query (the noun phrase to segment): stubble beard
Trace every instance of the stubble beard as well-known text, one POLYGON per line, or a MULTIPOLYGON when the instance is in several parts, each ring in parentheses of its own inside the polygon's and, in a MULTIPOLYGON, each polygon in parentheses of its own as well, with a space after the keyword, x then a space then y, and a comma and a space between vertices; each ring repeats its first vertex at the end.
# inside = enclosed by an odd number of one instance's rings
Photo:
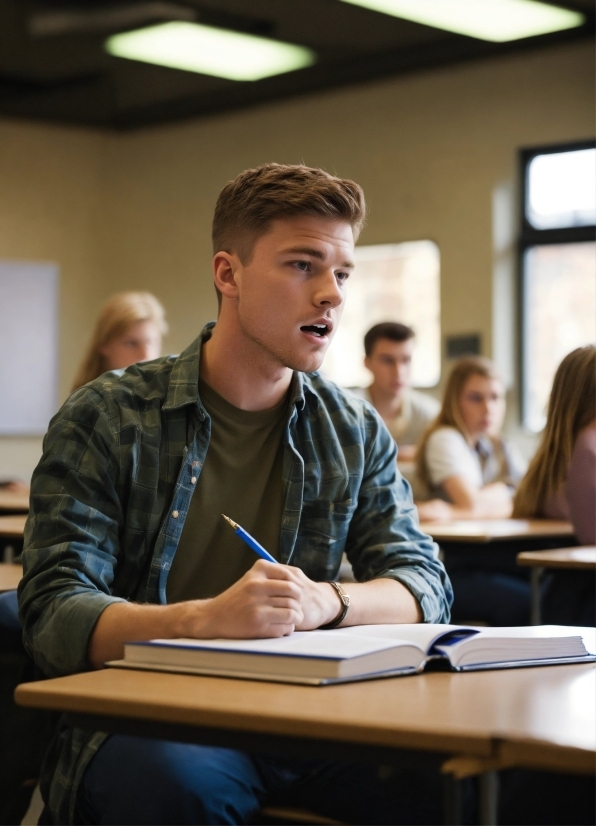
POLYGON ((285 346, 276 342, 272 342, 263 337, 256 331, 246 325, 242 318, 239 318, 240 326, 245 337, 251 341, 264 351, 271 360, 275 361, 281 366, 297 372, 309 373, 319 369, 323 361, 326 349, 319 353, 313 353, 309 355, 295 353, 290 346, 285 346))

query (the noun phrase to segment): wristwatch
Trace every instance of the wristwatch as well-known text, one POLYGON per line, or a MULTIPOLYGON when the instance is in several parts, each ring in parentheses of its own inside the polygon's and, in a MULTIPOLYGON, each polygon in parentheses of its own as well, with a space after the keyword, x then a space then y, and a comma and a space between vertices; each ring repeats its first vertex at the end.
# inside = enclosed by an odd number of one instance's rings
POLYGON ((342 608, 338 616, 332 621, 326 625, 320 626, 320 630, 326 630, 334 628, 340 625, 346 617, 350 604, 350 597, 343 589, 340 584, 334 581, 328 581, 331 586, 336 590, 342 605, 342 608))

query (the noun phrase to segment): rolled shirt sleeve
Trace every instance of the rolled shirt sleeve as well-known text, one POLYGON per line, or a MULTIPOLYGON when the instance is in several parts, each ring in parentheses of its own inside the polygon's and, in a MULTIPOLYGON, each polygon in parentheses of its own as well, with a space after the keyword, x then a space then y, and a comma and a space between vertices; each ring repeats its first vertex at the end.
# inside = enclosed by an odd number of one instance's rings
POLYGON ((412 593, 420 605, 424 621, 438 623, 449 621, 453 592, 443 565, 438 558, 438 548, 431 538, 420 530, 417 511, 414 505, 410 485, 400 474, 396 462, 396 447, 389 433, 381 421, 375 415, 375 421, 370 421, 364 472, 358 495, 358 504, 351 521, 346 551, 357 579, 392 578, 404 584, 412 593))
POLYGON ((89 638, 100 614, 111 603, 124 601, 111 594, 110 587, 114 578, 122 511, 116 488, 118 469, 116 460, 117 443, 100 396, 86 387, 73 395, 52 421, 44 441, 44 453, 32 479, 30 513, 26 524, 23 556, 24 574, 18 592, 25 647, 46 676, 58 676, 90 668, 87 653, 89 638))

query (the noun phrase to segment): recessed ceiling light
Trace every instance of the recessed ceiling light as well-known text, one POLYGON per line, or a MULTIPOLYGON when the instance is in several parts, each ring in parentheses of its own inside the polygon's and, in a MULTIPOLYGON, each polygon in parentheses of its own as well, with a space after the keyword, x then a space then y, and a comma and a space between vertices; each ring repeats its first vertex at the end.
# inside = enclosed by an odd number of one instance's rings
POLYGON ((364 7, 372 10, 448 31, 494 42, 503 42, 545 34, 580 26, 586 21, 581 13, 533 0, 342 0, 345 2, 364 7))
POLYGON ((174 21, 114 35, 106 40, 105 47, 109 54, 119 57, 239 81, 254 81, 270 76, 292 71, 312 65, 316 59, 314 52, 308 48, 261 37, 189 22, 174 21))

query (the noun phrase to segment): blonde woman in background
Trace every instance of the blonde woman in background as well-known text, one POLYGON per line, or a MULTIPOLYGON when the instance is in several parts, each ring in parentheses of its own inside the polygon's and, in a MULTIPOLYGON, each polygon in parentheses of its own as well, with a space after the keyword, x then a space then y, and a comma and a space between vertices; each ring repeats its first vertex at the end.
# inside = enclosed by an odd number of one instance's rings
MULTIPOLYGON (((505 412, 505 385, 492 362, 482 357, 464 357, 456 363, 448 379, 440 412, 423 437, 418 450, 414 492, 417 499, 427 500, 417 502, 420 519, 483 518, 505 518, 511 516, 513 493, 526 468, 523 460, 512 447, 503 440, 501 433, 505 412)), ((465 622, 479 620, 495 626, 528 624, 530 613, 530 592, 527 574, 517 567, 514 552, 492 542, 490 547, 474 548, 450 545, 444 561, 453 586, 455 597, 452 614, 455 621, 465 622)))
POLYGON ((440 412, 434 421, 426 430, 416 453, 416 478, 414 489, 418 504, 420 518, 424 520, 458 518, 505 518, 511 515, 513 490, 523 475, 526 466, 516 451, 502 439, 500 435, 505 413, 505 387, 502 378, 490 360, 480 357, 464 357, 456 363, 448 379, 440 412))
MULTIPOLYGON (((124 368, 140 361, 147 361, 160 356, 162 335, 167 332, 164 308, 155 296, 147 292, 123 292, 113 295, 100 311, 90 343, 73 385, 73 391, 109 370, 124 368)), ((13 646, 20 649, 22 631, 18 615, 16 591, 6 591, 0 595, 0 643, 8 639, 13 646)), ((20 483, 10 483, 10 489, 25 492, 29 487, 20 483)))
MULTIPOLYGON (((514 516, 523 518, 542 517, 571 520, 580 545, 596 545, 596 347, 591 345, 574 350, 563 359, 556 372, 549 401, 546 424, 539 447, 517 492, 514 501, 514 516)), ((595 621, 595 589, 593 576, 574 571, 558 571, 553 573, 547 585, 543 610, 544 621, 576 625, 593 625, 595 621)))
POLYGON ((155 296, 148 292, 131 292, 118 293, 111 297, 101 310, 94 329, 93 335, 72 387, 72 391, 93 380, 107 371, 127 367, 138 362, 151 360, 160 356, 162 337, 167 331, 164 308, 155 296))

